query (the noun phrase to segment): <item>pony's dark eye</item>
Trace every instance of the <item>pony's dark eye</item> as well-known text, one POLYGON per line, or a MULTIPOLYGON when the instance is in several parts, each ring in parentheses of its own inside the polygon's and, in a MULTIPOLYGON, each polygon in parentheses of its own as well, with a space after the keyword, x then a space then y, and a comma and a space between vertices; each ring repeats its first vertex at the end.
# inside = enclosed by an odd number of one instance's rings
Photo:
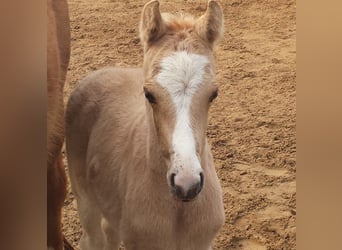
POLYGON ((156 102, 155 97, 147 90, 148 89, 144 87, 144 91, 146 99, 152 104, 155 104, 156 102))
POLYGON ((218 90, 215 90, 212 94, 209 99, 209 102, 212 102, 218 95, 218 90))

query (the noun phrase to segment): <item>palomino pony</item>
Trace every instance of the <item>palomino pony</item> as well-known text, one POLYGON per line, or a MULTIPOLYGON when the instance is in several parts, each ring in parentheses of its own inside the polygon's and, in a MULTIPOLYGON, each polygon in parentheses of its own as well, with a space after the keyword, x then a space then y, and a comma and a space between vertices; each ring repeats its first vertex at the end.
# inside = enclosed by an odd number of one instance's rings
POLYGON ((81 81, 69 99, 66 114, 66 143, 70 177, 73 191, 76 197, 83 233, 80 244, 82 250, 117 249, 122 240, 127 250, 209 250, 216 234, 224 222, 224 211, 221 190, 206 136, 206 132, 209 107, 216 96, 218 88, 215 82, 215 75, 213 49, 215 43, 223 33, 223 13, 217 2, 209 1, 206 13, 197 19, 184 15, 160 14, 158 1, 154 0, 144 6, 141 20, 140 33, 144 49, 144 68, 107 68, 96 71, 81 81))
POLYGON ((70 31, 68 9, 66 0, 47 0, 47 26, 47 73, 48 95, 47 132, 47 148, 48 152, 47 173, 47 241, 48 249, 63 250, 63 240, 65 245, 65 249, 73 249, 63 237, 61 230, 61 213, 64 200, 66 196, 66 177, 62 159, 61 150, 64 139, 64 119, 63 96, 63 89, 70 57, 70 31))

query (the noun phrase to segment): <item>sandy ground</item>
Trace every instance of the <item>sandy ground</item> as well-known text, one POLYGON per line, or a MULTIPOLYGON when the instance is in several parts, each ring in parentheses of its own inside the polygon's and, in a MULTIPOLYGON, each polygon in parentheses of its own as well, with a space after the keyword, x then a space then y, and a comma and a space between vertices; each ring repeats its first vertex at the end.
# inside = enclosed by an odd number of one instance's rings
MULTIPOLYGON (((212 146, 217 170, 223 190, 226 216, 226 221, 214 243, 214 250, 233 249, 253 249, 257 250, 272 249, 296 249, 296 220, 296 143, 295 139, 296 99, 295 85, 296 73, 296 33, 295 0, 221 0, 224 9, 226 30, 224 38, 216 51, 217 73, 217 80, 220 86, 219 96, 211 109, 208 136, 212 146)), ((66 98, 85 74, 104 66, 141 66, 143 57, 138 35, 138 26, 141 10, 145 1, 85 0, 69 0, 72 36, 72 53, 65 92, 66 98)), ((70 190, 65 205, 63 221, 65 234, 77 248, 81 232, 76 207, 70 190)), ((162 0, 161 9, 165 12, 186 11, 198 16, 202 14, 207 3, 203 0, 182 0, 168 1, 162 0)))

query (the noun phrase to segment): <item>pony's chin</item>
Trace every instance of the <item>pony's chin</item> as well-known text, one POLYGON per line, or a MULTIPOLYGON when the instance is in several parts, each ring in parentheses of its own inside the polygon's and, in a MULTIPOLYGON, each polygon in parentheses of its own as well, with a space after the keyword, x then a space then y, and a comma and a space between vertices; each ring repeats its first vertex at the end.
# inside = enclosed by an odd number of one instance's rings
POLYGON ((188 199, 183 199, 180 201, 185 202, 189 202, 195 199, 190 200, 188 199))
POLYGON ((196 200, 197 200, 198 196, 197 196, 192 199, 183 199, 178 197, 172 193, 173 194, 171 194, 173 198, 176 202, 183 203, 190 203, 196 200))

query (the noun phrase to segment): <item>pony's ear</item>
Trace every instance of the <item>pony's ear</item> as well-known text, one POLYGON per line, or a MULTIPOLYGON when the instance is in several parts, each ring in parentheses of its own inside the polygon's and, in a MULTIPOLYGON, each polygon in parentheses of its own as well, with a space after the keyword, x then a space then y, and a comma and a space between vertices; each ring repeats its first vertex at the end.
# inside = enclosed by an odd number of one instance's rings
POLYGON ((195 25, 195 29, 201 38, 208 42, 211 46, 221 38, 223 34, 224 27, 223 14, 222 10, 220 6, 216 1, 212 0, 210 0, 207 5, 207 9, 205 14, 200 17, 197 21, 195 25))
POLYGON ((140 38, 144 47, 148 47, 152 43, 160 38, 165 32, 166 28, 159 9, 159 1, 157 0, 153 0, 145 4, 145 5, 143 9, 140 24, 140 38))

